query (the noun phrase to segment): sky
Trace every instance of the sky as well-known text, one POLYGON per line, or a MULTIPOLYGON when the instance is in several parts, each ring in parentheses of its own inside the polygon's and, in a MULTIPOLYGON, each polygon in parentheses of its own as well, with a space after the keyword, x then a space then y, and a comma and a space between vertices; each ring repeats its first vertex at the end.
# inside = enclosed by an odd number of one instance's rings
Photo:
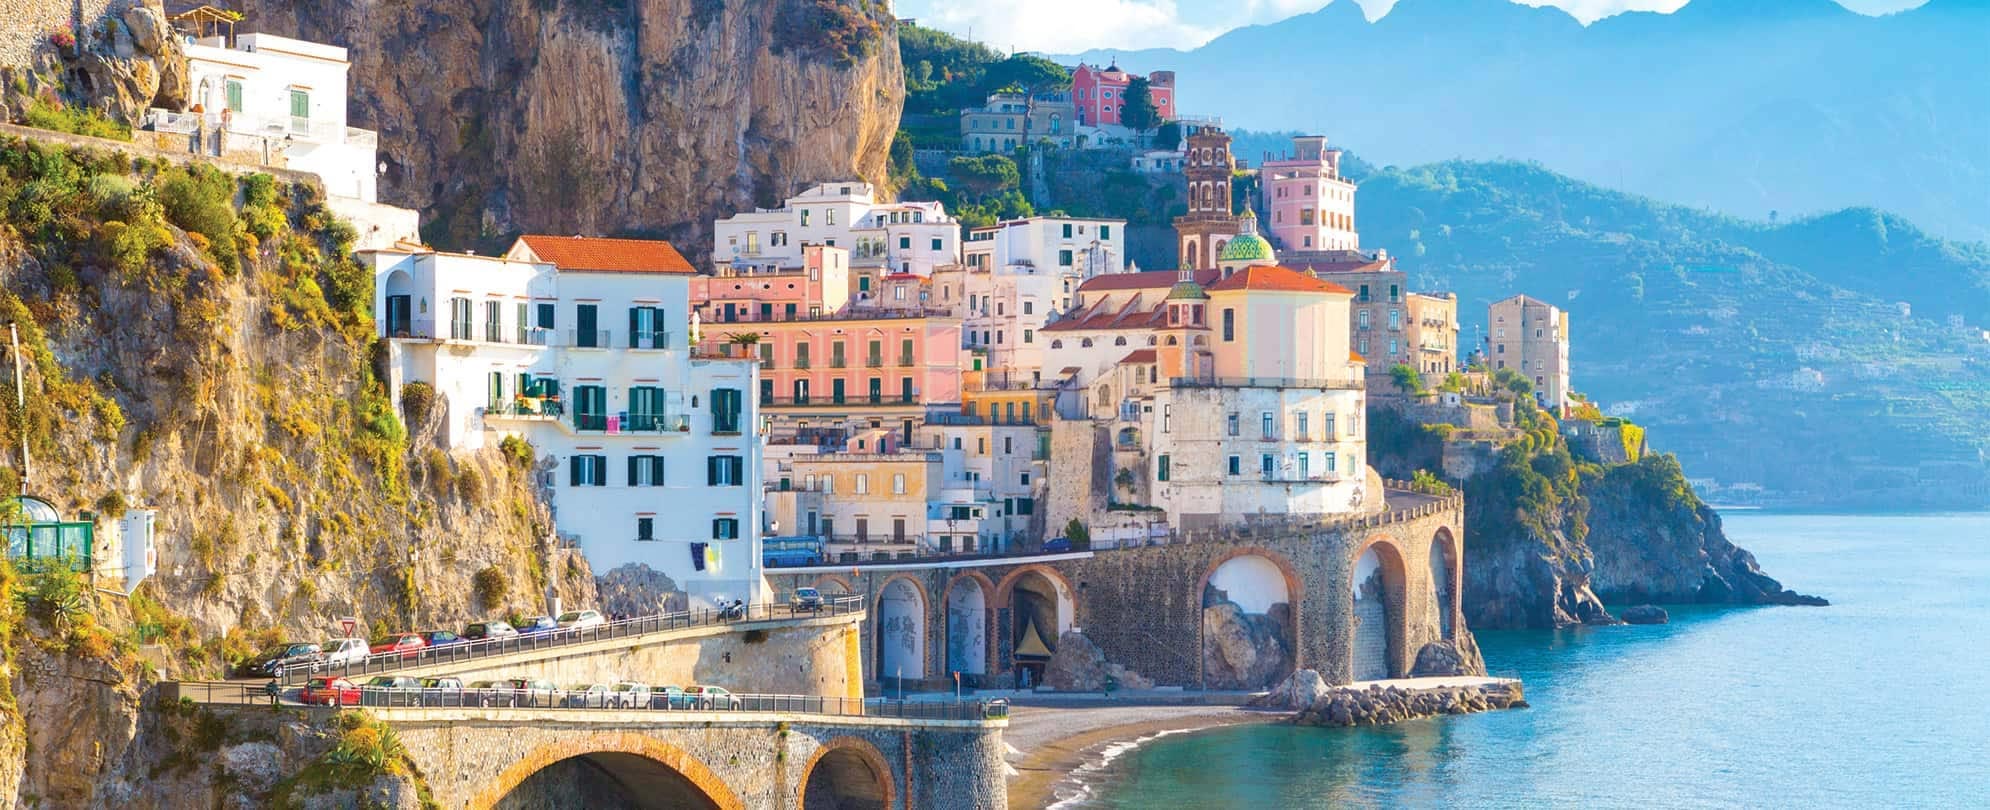
MULTIPOLYGON (((916 18, 923 24, 968 37, 1003 50, 1028 50, 1055 53, 1074 53, 1093 48, 1135 49, 1156 47, 1193 48, 1235 27, 1272 22, 1327 6, 1323 0, 896 0, 897 15, 916 18)), ((1687 0, 1515 0, 1533 6, 1558 5, 1584 23, 1629 10, 1674 11, 1687 0)), ((1883 14, 1919 5, 1926 0, 1838 0, 1843 6, 1862 13, 1883 14)), ((1371 20, 1385 14, 1398 0, 1331 0, 1358 3, 1371 20)))

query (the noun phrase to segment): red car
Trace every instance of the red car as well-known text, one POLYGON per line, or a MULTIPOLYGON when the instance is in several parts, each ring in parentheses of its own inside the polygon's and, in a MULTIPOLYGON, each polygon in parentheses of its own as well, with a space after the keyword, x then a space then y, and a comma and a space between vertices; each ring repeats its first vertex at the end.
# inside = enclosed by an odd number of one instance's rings
POLYGON ((344 677, 315 677, 308 680, 300 693, 299 699, 303 704, 335 706, 360 705, 362 698, 361 689, 344 677))
POLYGON ((370 644, 370 652, 375 655, 398 652, 403 654, 403 657, 409 657, 427 645, 427 641, 422 634, 414 632, 405 632, 390 635, 372 640, 370 644))

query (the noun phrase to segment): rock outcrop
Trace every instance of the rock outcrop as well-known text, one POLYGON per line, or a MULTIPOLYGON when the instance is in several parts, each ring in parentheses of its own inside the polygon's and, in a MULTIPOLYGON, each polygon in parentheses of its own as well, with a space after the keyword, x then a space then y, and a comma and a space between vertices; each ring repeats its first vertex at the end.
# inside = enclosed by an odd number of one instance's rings
POLYGON ((1437 641, 1426 644, 1417 652, 1409 677, 1468 676, 1485 676, 1486 670, 1482 656, 1476 644, 1475 638, 1467 632, 1459 636, 1457 641, 1437 641))
POLYGON ((1520 681, 1498 681, 1484 684, 1452 687, 1417 689, 1375 685, 1363 690, 1347 688, 1334 689, 1308 707, 1297 712, 1291 720, 1295 725, 1337 727, 1385 725, 1423 717, 1462 714, 1512 708, 1528 708, 1520 681))
POLYGON ((1628 624, 1640 625, 1651 624, 1666 624, 1669 620, 1669 614, 1662 608, 1652 605, 1638 605, 1624 610, 1620 615, 1621 619, 1628 624))
POLYGON ((1294 672, 1266 693, 1253 698, 1246 704, 1255 707, 1297 711, 1310 707, 1328 695, 1333 689, 1316 669, 1301 669, 1294 672))
POLYGON ((1668 456, 1611 468, 1584 492, 1590 504, 1588 543, 1594 553, 1593 588, 1601 597, 1615 603, 1826 605, 1825 599, 1796 593, 1763 572, 1752 554, 1725 537, 1719 515, 1691 492, 1677 463, 1668 456))
POLYGON ((599 596, 599 609, 609 614, 639 616, 668 611, 685 610, 688 605, 688 595, 667 575, 642 563, 628 563, 610 570, 595 578, 599 596))
POLYGON ((1269 614, 1247 614, 1235 602, 1221 601, 1205 607, 1203 612, 1204 670, 1207 689, 1257 689, 1269 686, 1292 670, 1293 659, 1284 629, 1289 626, 1289 606, 1284 604, 1273 605, 1269 614))
MULTIPOLYGON (((187 101, 190 82, 187 60, 181 40, 172 34, 161 0, 116 0, 101 19, 76 35, 73 47, 38 50, 29 64, 15 65, 7 70, 4 105, 9 119, 19 114, 31 99, 46 95, 102 113, 108 118, 133 127, 141 124, 150 107, 180 109, 187 101)), ((36 24, 28 21, 9 20, 8 25, 36 24)))
POLYGON ((1081 633, 1067 631, 1059 637, 1056 649, 1045 668, 1044 686, 1057 691, 1072 692, 1096 692, 1104 690, 1109 677, 1115 689, 1150 690, 1154 685, 1151 680, 1116 663, 1108 662, 1100 649, 1081 633))
POLYGON ((379 3, 368 0, 249 1, 250 24, 258 30, 337 44, 351 48, 353 124, 381 132, 382 201, 422 209, 431 241, 454 247, 492 246, 515 232, 643 233, 675 239, 695 263, 709 250, 709 222, 716 217, 778 202, 817 181, 859 178, 882 184, 905 90, 890 5, 862 0, 441 0, 419 3, 379 3))

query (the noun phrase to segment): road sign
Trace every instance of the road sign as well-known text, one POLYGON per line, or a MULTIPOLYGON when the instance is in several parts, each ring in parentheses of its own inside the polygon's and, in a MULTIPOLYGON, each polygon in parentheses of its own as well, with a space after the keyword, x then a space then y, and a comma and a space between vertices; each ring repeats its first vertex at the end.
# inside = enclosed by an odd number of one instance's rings
POLYGON ((343 637, 354 637, 358 626, 358 621, 356 617, 341 617, 340 624, 343 633, 343 637))

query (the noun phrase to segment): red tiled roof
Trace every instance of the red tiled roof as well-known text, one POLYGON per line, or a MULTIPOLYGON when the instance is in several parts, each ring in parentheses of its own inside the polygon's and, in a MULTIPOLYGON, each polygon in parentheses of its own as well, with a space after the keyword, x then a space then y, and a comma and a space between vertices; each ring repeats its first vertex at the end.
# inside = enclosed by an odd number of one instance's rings
POLYGON ((1357 352, 1351 350, 1349 357, 1350 362, 1366 363, 1366 358, 1357 352))
POLYGON ((562 271, 629 273, 656 273, 695 274, 695 269, 668 241, 654 240, 526 235, 519 238, 540 260, 554 264, 562 271))
POLYGON ((1143 295, 1136 295, 1116 310, 1109 310, 1104 301, 1093 304, 1090 308, 1070 313, 1063 318, 1044 326, 1041 331, 1050 332, 1089 330, 1149 328, 1165 325, 1165 309, 1160 307, 1149 310, 1141 309, 1143 295))
POLYGON ((1352 294, 1350 290, 1337 284, 1320 280, 1312 276, 1279 266, 1253 266, 1238 270, 1230 276, 1207 287, 1212 291, 1247 290, 1352 294))
MULTIPOLYGON (((1080 285, 1079 292, 1091 292, 1162 288, 1172 287, 1178 280, 1178 272, 1173 270, 1103 274, 1087 280, 1080 285)), ((1206 286, 1221 277, 1219 270, 1197 270, 1193 274, 1195 282, 1206 286)))
POLYGON ((1156 362, 1158 357, 1156 349, 1151 348, 1144 348, 1133 351, 1121 360, 1119 364, 1150 364, 1156 362))

